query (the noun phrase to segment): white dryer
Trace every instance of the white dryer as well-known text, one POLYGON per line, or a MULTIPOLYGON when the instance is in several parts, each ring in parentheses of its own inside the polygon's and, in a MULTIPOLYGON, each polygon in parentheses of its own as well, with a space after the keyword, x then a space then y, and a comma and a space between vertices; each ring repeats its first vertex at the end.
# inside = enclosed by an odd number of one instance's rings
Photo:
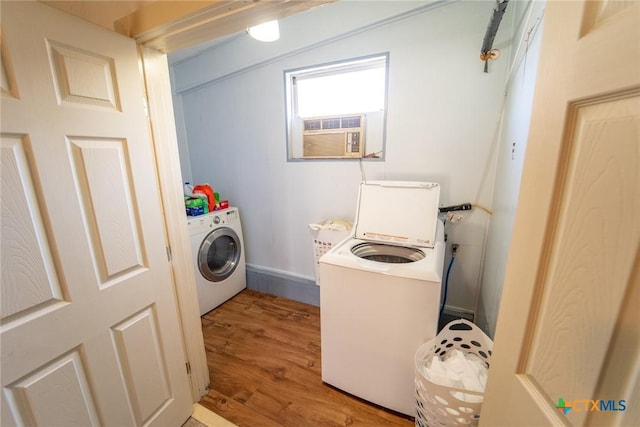
POLYGON ((322 380, 349 393, 389 409, 412 416, 415 416, 414 377, 414 355, 419 346, 436 335, 438 320, 445 244, 443 225, 438 219, 440 186, 435 183, 388 181, 361 182, 353 235, 334 247, 320 259, 320 284, 322 380))
POLYGON ((200 314, 203 315, 226 301, 241 291, 246 288, 246 269, 241 222, 238 208, 231 207, 224 210, 212 212, 206 215, 189 217, 187 222, 190 235, 193 258, 195 262, 195 272, 200 314))

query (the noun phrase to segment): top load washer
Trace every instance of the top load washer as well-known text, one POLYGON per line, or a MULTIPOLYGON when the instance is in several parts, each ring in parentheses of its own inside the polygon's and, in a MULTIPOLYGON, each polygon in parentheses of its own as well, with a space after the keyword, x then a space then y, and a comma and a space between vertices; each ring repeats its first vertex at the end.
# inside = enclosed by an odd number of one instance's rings
POLYGON ((376 404, 409 415, 414 416, 414 355, 419 346, 436 335, 439 311, 444 254, 444 227, 438 219, 440 186, 436 183, 396 181, 372 181, 361 183, 353 235, 335 246, 319 260, 320 268, 322 378, 324 382, 376 404))

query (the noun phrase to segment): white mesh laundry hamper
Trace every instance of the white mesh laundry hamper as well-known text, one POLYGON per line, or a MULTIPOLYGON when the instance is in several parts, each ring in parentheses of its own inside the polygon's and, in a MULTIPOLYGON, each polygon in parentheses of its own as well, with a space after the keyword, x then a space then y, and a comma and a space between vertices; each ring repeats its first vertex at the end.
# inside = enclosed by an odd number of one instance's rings
POLYGON ((433 383, 425 377, 421 369, 433 357, 443 357, 454 349, 473 354, 484 360, 485 366, 489 369, 493 343, 479 328, 469 321, 463 319, 459 319, 449 323, 431 340, 420 346, 415 355, 416 416, 414 425, 422 427, 459 426, 477 426, 484 393, 450 387, 433 383))
POLYGON ((332 220, 326 220, 320 223, 308 224, 312 234, 312 240, 314 252, 314 262, 316 283, 319 284, 319 259, 335 245, 349 236, 352 228, 352 223, 345 220, 336 219, 332 220))

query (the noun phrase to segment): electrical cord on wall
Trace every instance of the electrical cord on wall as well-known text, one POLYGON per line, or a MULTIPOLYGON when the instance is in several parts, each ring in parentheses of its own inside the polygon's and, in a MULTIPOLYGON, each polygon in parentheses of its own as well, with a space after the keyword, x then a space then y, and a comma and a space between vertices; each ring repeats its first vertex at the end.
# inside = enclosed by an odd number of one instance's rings
POLYGON ((444 309, 446 302, 448 290, 448 285, 450 273, 452 267, 456 256, 457 251, 459 244, 452 244, 451 249, 452 252, 445 279, 444 294, 443 300, 441 305, 439 314, 439 318, 442 317, 444 309))
POLYGON ((361 178, 362 182, 366 182, 366 177, 363 166, 362 159, 361 157, 359 160, 359 165, 361 174, 361 178))

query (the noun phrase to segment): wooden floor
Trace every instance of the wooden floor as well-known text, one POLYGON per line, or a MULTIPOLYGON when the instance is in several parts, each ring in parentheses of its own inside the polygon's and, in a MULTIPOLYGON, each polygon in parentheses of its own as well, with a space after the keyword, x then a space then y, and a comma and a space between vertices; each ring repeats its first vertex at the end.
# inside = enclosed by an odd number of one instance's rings
POLYGON ((201 318, 211 380, 211 391, 198 403, 239 426, 259 427, 280 426, 302 427, 307 426, 413 426, 412 420, 383 410, 322 383, 320 353, 320 315, 318 307, 250 290, 246 290, 201 318))

